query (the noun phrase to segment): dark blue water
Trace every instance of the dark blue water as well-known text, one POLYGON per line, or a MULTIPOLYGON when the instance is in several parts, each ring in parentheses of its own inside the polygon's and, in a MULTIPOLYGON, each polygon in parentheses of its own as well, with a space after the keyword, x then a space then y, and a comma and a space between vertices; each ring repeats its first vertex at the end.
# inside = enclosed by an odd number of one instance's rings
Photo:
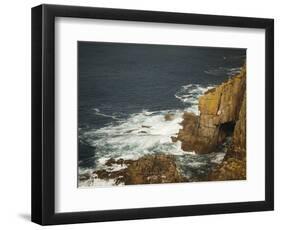
POLYGON ((245 49, 216 48, 158 45, 132 44, 109 43, 93 42, 78 42, 78 51, 79 111, 79 165, 82 167, 95 167, 95 163, 97 159, 97 144, 95 144, 95 139, 101 140, 107 135, 107 139, 103 139, 107 141, 107 151, 117 150, 109 147, 111 135, 110 132, 95 132, 95 135, 83 135, 88 132, 96 131, 105 127, 118 127, 132 117, 132 114, 138 114, 144 111, 153 112, 157 115, 157 111, 167 111, 184 110, 194 104, 194 101, 189 100, 190 96, 183 95, 190 93, 199 93, 197 89, 219 84, 238 72, 245 61, 246 53, 245 49), (189 86, 184 89, 183 86, 189 86), (175 96, 179 94, 180 98, 175 96))

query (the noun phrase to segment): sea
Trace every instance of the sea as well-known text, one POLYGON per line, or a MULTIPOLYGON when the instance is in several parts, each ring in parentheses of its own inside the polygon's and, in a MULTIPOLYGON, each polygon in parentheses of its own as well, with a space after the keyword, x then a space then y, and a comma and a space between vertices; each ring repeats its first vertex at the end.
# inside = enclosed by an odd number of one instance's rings
MULTIPOLYGON (((181 126, 183 112, 190 112, 199 115, 198 104, 198 98, 208 90, 218 85, 239 73, 246 59, 246 50, 241 48, 225 48, 161 45, 94 42, 78 41, 78 175, 89 174, 96 170, 103 169, 114 171, 123 169, 119 164, 109 169, 105 164, 109 158, 120 159, 137 159, 144 155, 162 153, 175 155, 178 168, 189 180, 196 181, 205 176, 214 167, 222 161, 225 153, 221 152, 198 155, 193 152, 186 152, 182 150, 180 141, 172 142, 171 136, 176 136, 181 126), (173 119, 167 121, 164 116, 169 113, 173 115, 173 119)), ((106 181, 91 178, 87 180, 78 181, 78 187, 94 187, 115 185, 113 180, 106 181)))

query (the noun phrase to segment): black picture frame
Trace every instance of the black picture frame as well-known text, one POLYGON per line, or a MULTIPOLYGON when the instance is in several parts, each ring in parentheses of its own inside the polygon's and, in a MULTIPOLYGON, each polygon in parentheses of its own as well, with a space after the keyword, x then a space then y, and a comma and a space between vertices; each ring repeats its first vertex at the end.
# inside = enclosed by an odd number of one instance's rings
POLYGON ((154 218, 230 213, 274 210, 274 204, 274 19, 239 17, 194 14, 132 10, 58 5, 40 5, 32 8, 32 211, 32 221, 42 225, 65 224, 91 222, 125 220, 133 219, 154 218), (265 29, 265 90, 266 94, 265 103, 265 119, 266 124, 265 131, 265 200, 261 201, 196 205, 164 207, 96 211, 63 213, 55 213, 55 107, 55 49, 54 45, 55 29, 55 17, 62 17, 118 20, 146 22, 202 25, 265 29))

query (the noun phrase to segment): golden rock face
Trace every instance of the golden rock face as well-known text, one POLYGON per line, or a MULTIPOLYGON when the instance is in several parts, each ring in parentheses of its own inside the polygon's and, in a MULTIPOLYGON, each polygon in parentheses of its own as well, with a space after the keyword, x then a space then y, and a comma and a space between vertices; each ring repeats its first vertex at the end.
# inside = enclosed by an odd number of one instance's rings
POLYGON ((240 110, 246 111, 246 106, 244 102, 246 97, 246 67, 244 66, 241 71, 242 72, 215 88, 208 91, 202 96, 199 99, 199 108, 200 114, 198 117, 187 113, 184 115, 183 128, 179 131, 177 139, 182 142, 182 149, 186 151, 194 151, 200 154, 209 153, 215 151, 219 145, 223 142, 225 137, 230 134, 229 132, 233 133, 233 138, 236 149, 241 149, 245 148, 246 136, 246 114, 247 113, 240 110))
POLYGON ((246 66, 244 66, 240 74, 237 75, 215 88, 208 91, 202 96, 199 99, 199 107, 200 115, 196 116, 192 114, 184 114, 184 119, 182 123, 183 128, 179 131, 177 139, 182 142, 182 149, 186 151, 194 151, 199 154, 209 153, 218 150, 218 147, 224 142, 227 137, 231 137, 231 143, 227 148, 227 152, 224 159, 220 165, 210 172, 208 179, 212 181, 217 180, 242 180, 246 179, 246 66))
POLYGON ((220 104, 221 91, 221 87, 219 87, 212 91, 209 91, 199 98, 199 106, 200 114, 216 116, 217 115, 220 104))

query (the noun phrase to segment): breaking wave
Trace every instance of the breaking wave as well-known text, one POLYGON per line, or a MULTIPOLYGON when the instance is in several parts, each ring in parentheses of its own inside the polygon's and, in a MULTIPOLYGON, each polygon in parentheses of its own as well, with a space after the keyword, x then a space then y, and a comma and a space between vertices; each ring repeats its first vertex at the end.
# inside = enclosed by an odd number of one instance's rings
POLYGON ((187 84, 189 85, 182 86, 180 90, 177 93, 176 91, 175 97, 185 104, 186 104, 187 108, 186 109, 187 112, 191 112, 198 115, 199 112, 198 107, 198 103, 199 97, 205 93, 206 91, 215 87, 215 85, 211 85, 203 86, 199 84, 187 84))
POLYGON ((191 112, 198 114, 198 98, 208 90, 214 87, 214 85, 203 86, 198 84, 190 84, 181 87, 174 96, 184 104, 185 109, 181 109, 157 111, 150 111, 144 110, 138 113, 134 113, 120 119, 118 116, 105 114, 97 108, 93 109, 95 115, 102 116, 111 117, 113 121, 101 128, 88 130, 79 129, 79 141, 93 147, 94 152, 91 157, 82 161, 94 162, 93 167, 85 167, 79 166, 79 175, 86 174, 92 175, 89 180, 79 181, 79 187, 100 186, 108 186, 114 184, 114 180, 105 181, 95 177, 95 175, 90 173, 94 170, 104 169, 110 171, 120 170, 120 165, 113 165, 110 169, 105 164, 110 158, 119 159, 131 159, 135 160, 147 154, 159 154, 161 153, 174 155, 176 157, 178 166, 187 178, 195 178, 199 172, 204 173, 214 164, 216 160, 221 161, 223 153, 206 154, 200 157, 193 152, 186 152, 182 150, 180 141, 173 142, 171 137, 176 137, 179 130, 182 128, 181 124, 184 111, 191 112))
POLYGON ((98 165, 104 165, 105 161, 111 158, 136 159, 146 154, 163 153, 176 154, 174 155, 186 153, 181 149, 180 142, 173 143, 171 137, 176 135, 181 127, 180 123, 182 120, 183 111, 177 110, 173 111, 165 111, 153 112, 143 111, 143 112, 130 115, 128 119, 110 124, 102 128, 84 132, 80 137, 80 138, 91 146, 95 147, 95 155, 98 159, 98 165), (166 120, 165 117, 166 113, 173 117, 171 120, 166 120))

